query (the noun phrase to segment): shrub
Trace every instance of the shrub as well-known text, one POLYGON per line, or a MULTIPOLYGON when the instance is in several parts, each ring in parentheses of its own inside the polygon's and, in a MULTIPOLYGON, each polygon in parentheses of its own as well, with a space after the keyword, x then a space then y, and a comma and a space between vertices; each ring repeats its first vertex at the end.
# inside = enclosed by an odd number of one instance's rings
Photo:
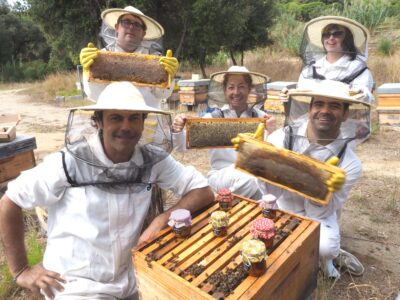
POLYGON ((299 56, 299 46, 301 42, 303 31, 304 26, 302 22, 296 20, 295 16, 292 14, 288 14, 284 13, 279 15, 273 28, 272 29, 271 35, 274 41, 275 45, 282 50, 286 50, 290 55, 299 56))
POLYGON ((387 56, 390 55, 394 54, 395 48, 395 44, 390 40, 386 38, 381 38, 378 42, 377 46, 377 50, 379 54, 387 56))

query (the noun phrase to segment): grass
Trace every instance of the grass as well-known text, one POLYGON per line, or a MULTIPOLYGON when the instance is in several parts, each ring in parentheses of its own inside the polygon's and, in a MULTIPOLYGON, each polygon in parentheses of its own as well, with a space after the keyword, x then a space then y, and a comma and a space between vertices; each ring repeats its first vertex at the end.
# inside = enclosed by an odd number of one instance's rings
MULTIPOLYGON (((28 260, 29 265, 34 265, 42 261, 44 250, 44 243, 37 230, 31 230, 37 226, 35 225, 31 225, 34 221, 35 216, 29 214, 25 214, 25 219, 28 220, 28 224, 27 228, 30 228, 26 234, 25 238, 28 260)), ((11 299, 11 294, 17 285, 12 282, 12 276, 9 270, 7 265, 0 263, 0 299, 11 299)))

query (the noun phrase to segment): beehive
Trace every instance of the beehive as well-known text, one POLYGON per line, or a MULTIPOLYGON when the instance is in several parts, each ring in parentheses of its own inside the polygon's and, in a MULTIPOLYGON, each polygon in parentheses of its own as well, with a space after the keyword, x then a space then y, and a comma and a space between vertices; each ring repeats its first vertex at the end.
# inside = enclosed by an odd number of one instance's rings
POLYGON ((208 97, 208 87, 210 80, 208 79, 200 79, 198 80, 182 80, 178 81, 179 90, 178 95, 179 93, 179 99, 181 104, 188 105, 194 105, 206 102, 208 97))
POLYGON ((265 122, 263 118, 188 118, 186 124, 186 146, 188 149, 193 148, 222 148, 233 147, 231 139, 235 137, 240 133, 253 133, 261 122, 265 122))
POLYGON ((400 126, 400 83, 384 83, 377 89, 378 101, 378 105, 376 109, 378 113, 379 124, 384 125, 396 126, 400 126))
POLYGON ((235 195, 234 205, 229 212, 230 220, 227 237, 215 237, 209 222, 209 215, 220 207, 216 204, 194 218, 190 237, 186 239, 177 239, 170 228, 161 231, 155 239, 144 247, 132 252, 132 258, 136 269, 140 293, 143 299, 279 299, 305 299, 312 293, 317 283, 319 235, 319 223, 303 217, 279 210, 274 221, 277 231, 272 248, 268 252, 266 273, 260 277, 250 277, 243 270, 243 265, 240 253, 242 242, 251 238, 249 231, 252 221, 262 217, 261 208, 252 200, 235 195))
POLYGON ((285 101, 280 95, 283 88, 292 89, 292 88, 296 88, 296 82, 284 82, 279 81, 275 82, 267 83, 267 99, 264 104, 264 110, 270 113, 274 113, 283 114, 284 112, 284 105, 285 101))

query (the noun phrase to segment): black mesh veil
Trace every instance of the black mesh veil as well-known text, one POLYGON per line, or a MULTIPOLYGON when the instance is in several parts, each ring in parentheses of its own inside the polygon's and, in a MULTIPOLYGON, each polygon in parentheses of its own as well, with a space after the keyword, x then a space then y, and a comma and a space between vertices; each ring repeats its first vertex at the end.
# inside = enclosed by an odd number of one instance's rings
POLYGON ((171 135, 170 130, 171 120, 170 115, 159 114, 155 113, 149 113, 144 121, 144 129, 141 137, 135 148, 133 156, 129 161, 115 164, 108 159, 104 152, 102 144, 102 133, 96 126, 92 119, 94 111, 71 110, 68 121, 65 139, 66 155, 72 160, 67 165, 72 167, 67 171, 77 186, 92 185, 109 188, 111 186, 115 187, 116 191, 120 190, 119 187, 126 188, 128 185, 135 193, 146 188, 150 189, 152 184, 150 176, 153 166, 167 157, 172 150, 171 135))

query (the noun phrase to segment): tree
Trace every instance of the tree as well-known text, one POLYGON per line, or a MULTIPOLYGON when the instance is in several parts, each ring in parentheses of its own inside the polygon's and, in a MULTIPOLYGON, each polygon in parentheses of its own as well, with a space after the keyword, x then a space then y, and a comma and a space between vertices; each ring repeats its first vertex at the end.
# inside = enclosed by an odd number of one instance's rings
POLYGON ((254 47, 266 45, 269 41, 267 28, 272 24, 274 9, 274 1, 270 0, 186 0, 172 0, 168 1, 158 0, 148 0, 143 3, 145 11, 155 18, 164 26, 166 33, 166 48, 175 49, 175 53, 179 58, 197 62, 206 78, 205 67, 209 58, 221 50, 225 50, 233 54, 237 52, 241 53, 254 47))

